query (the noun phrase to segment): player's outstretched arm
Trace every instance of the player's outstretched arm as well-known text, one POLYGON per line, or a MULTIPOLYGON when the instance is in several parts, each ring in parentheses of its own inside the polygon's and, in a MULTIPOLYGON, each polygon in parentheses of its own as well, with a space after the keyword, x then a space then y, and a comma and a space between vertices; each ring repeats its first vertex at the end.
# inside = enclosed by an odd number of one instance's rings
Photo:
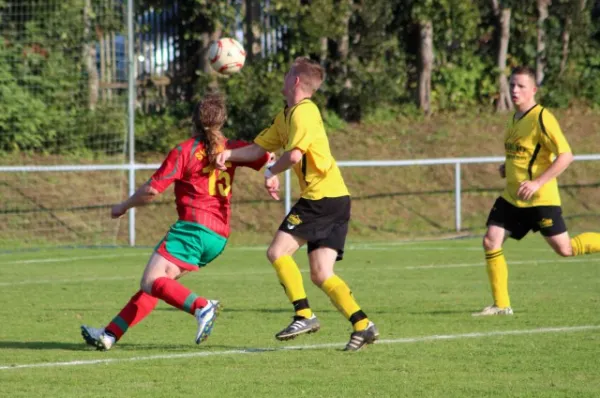
POLYGON ((151 202, 155 197, 159 195, 159 191, 158 191, 149 184, 151 183, 145 183, 132 195, 124 201, 118 204, 113 206, 111 210, 111 218, 118 218, 125 214, 131 208, 147 204, 151 202))
POLYGON ((267 152, 266 150, 258 145, 253 143, 253 144, 240 148, 233 149, 229 149, 225 150, 218 155, 217 156, 215 162, 215 166, 217 169, 224 170, 227 168, 225 164, 227 161, 234 162, 250 162, 264 156, 267 152))
POLYGON ((284 153, 268 170, 274 175, 278 174, 288 169, 302 160, 303 152, 295 148, 290 151, 284 153))

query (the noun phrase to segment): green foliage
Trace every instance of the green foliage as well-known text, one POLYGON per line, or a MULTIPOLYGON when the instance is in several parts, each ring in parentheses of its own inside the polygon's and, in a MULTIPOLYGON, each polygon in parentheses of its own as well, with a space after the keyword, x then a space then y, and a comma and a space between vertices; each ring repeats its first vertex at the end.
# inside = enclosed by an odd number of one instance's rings
POLYGON ((191 125, 190 116, 192 111, 191 107, 186 104, 173 104, 164 112, 153 114, 144 114, 140 112, 136 113, 135 127, 136 151, 154 153, 166 153, 173 148, 174 144, 183 140, 189 137, 191 133, 191 125))
POLYGON ((492 75, 483 61, 474 57, 465 57, 464 62, 455 63, 448 63, 439 67, 433 75, 432 79, 434 103, 439 109, 454 110, 468 108, 486 100, 491 96, 495 89, 492 75))
MULTIPOLYGON (((0 9, 0 17, 3 23, 0 39, 0 107, 3 111, 0 117, 0 151, 34 151, 50 153, 82 152, 87 148, 97 148, 99 139, 110 153, 121 152, 123 148, 124 126, 124 100, 115 98, 113 103, 102 104, 94 111, 89 110, 87 84, 81 53, 89 37, 85 37, 84 30, 85 21, 82 15, 82 2, 77 0, 68 0, 48 6, 45 12, 17 15, 8 13, 6 9, 0 9), (105 142, 120 143, 107 148, 105 142)), ((98 7, 88 15, 91 24, 102 23, 104 28, 115 29, 121 25, 114 9, 110 8, 101 9, 101 5, 94 3, 98 7)))
POLYGON ((284 106, 285 102, 281 92, 285 70, 278 69, 270 60, 266 59, 245 67, 241 73, 219 79, 219 86, 222 92, 226 94, 229 113, 228 121, 226 127, 226 133, 230 136, 251 140, 262 130, 270 125, 274 117, 284 106))
MULTIPOLYGON (((241 73, 228 77, 216 77, 198 69, 203 52, 201 42, 217 30, 226 35, 235 35, 243 25, 243 1, 180 0, 170 23, 183 40, 178 43, 176 58, 182 70, 169 70, 171 80, 180 86, 171 91, 168 105, 158 113, 138 113, 136 119, 136 144, 139 151, 164 151, 189 134, 189 119, 193 104, 202 93, 215 85, 227 95, 229 110, 227 135, 250 139, 267 126, 284 104, 280 91, 283 74, 293 58, 304 54, 321 61, 327 72, 325 83, 314 99, 321 107, 327 127, 340 128, 349 120, 392 120, 396 109, 414 118, 420 116, 415 107, 419 65, 419 24, 426 20, 432 22, 434 55, 432 79, 432 104, 434 111, 463 110, 490 104, 496 96, 497 21, 489 1, 471 3, 460 0, 367 0, 257 1, 272 30, 263 27, 263 35, 277 33, 278 52, 250 60, 241 73)), ((91 1, 92 8, 83 13, 83 0, 65 0, 29 14, 14 12, 17 1, 0 0, 0 151, 81 152, 105 142, 122 142, 106 149, 113 154, 123 150, 122 138, 125 130, 125 99, 121 95, 91 111, 88 101, 88 80, 83 52, 87 45, 96 45, 97 31, 107 33, 123 31, 123 10, 110 1, 91 1)), ((587 2, 584 10, 579 10, 580 0, 554 0, 550 6, 546 23, 545 78, 539 94, 540 101, 551 107, 566 107, 582 99, 592 104, 600 104, 600 18, 594 2, 587 2), (570 35, 568 58, 563 69, 563 33, 568 26, 570 35)), ((501 0, 501 4, 512 9, 508 67, 523 64, 535 66, 538 12, 535 2, 501 0)), ((136 0, 136 13, 141 13, 173 6, 161 0, 136 0)))

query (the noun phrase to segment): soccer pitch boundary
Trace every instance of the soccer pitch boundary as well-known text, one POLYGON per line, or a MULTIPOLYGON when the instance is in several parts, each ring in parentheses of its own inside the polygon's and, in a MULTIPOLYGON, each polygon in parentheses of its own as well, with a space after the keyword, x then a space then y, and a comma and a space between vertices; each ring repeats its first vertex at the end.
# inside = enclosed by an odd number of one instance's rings
MULTIPOLYGON (((0 365, 0 371, 8 370, 55 367, 72 366, 82 366, 142 361, 161 360, 217 356, 249 354, 257 354, 273 352, 289 351, 310 350, 343 347, 345 343, 323 343, 325 344, 304 345, 280 347, 256 348, 250 348, 235 350, 200 352, 191 352, 187 353, 141 356, 126 358, 112 358, 92 360, 81 360, 61 362, 36 363, 8 365, 0 365)), ((433 341, 443 341, 476 338, 522 335, 557 333, 567 333, 600 330, 600 325, 586 325, 584 326, 556 327, 547 327, 531 329, 467 333, 463 334, 431 335, 429 336, 379 340, 377 344, 406 344, 433 341)))
MULTIPOLYGON (((409 241, 389 242, 353 243, 346 244, 346 250, 350 251, 354 250, 359 251, 392 251, 396 250, 415 251, 443 251, 448 250, 483 251, 478 239, 476 245, 464 244, 453 246, 432 246, 429 244, 445 243, 449 241, 445 239, 438 240, 409 241), (421 245, 421 247, 411 247, 421 245)), ((153 247, 139 247, 133 248, 118 246, 108 248, 106 247, 99 247, 65 248, 67 249, 55 248, 48 248, 48 250, 53 252, 60 251, 66 252, 74 250, 99 250, 110 251, 108 250, 135 251, 131 253, 109 254, 101 254, 85 256, 62 257, 50 258, 37 258, 18 260, 4 261, 0 262, 0 266, 12 264, 47 263, 66 261, 90 260, 99 259, 107 259, 119 257, 126 257, 149 256, 152 252, 153 247)), ((233 246, 225 248, 227 252, 248 251, 265 251, 269 247, 265 245, 258 245, 254 246, 233 246)), ((33 252, 27 251, 0 252, 0 259, 13 256, 17 256, 43 252, 43 248, 33 252)), ((545 248, 511 247, 509 251, 546 252, 551 252, 551 248, 545 248)))
MULTIPOLYGON (((48 284, 65 284, 87 282, 107 282, 139 279, 140 275, 134 276, 91 277, 81 278, 57 279, 34 279, 5 282, 0 282, 0 287, 48 284)), ((415 270, 449 269, 456 268, 481 267, 485 265, 483 259, 481 262, 473 263, 438 264, 403 266, 392 266, 388 265, 378 266, 371 266, 369 270, 390 271, 415 270)), ((554 260, 537 260, 511 261, 510 264, 515 265, 535 265, 549 263, 565 263, 600 262, 600 258, 562 259, 554 260)), ((275 272, 271 270, 263 270, 265 271, 235 272, 207 272, 202 274, 203 278, 230 276, 259 275, 271 275, 275 272)), ((358 270, 351 268, 343 268, 340 273, 350 273, 356 271, 362 272, 365 270, 358 270)), ((300 273, 309 273, 308 269, 302 269, 300 273)))

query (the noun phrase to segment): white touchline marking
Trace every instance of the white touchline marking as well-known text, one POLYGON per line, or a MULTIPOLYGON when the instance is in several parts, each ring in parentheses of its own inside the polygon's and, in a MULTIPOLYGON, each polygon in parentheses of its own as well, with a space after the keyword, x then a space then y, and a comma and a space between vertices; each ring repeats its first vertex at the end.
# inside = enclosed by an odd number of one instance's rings
POLYGON ((92 282, 111 281, 128 280, 137 279, 141 278, 141 274, 137 276, 124 276, 102 277, 92 277, 77 279, 57 279, 55 280, 51 279, 29 280, 18 281, 8 282, 0 282, 0 287, 5 287, 23 285, 50 284, 66 284, 84 282, 92 282))
MULTIPOLYGON (((301 350, 307 350, 342 347, 346 343, 323 343, 325 344, 306 345, 279 347, 251 348, 236 350, 192 352, 185 353, 142 356, 126 358, 112 358, 92 360, 78 360, 74 361, 5 365, 0 365, 0 370, 70 366, 77 366, 103 364, 162 359, 173 359, 230 355, 260 353, 280 351, 301 350)), ((521 335, 551 333, 563 333, 596 330, 600 330, 600 325, 588 325, 584 326, 562 327, 548 327, 532 329, 467 333, 463 334, 445 335, 435 335, 409 338, 389 339, 378 340, 378 344, 403 344, 430 341, 456 340, 461 339, 486 337, 516 335, 521 335)))
POLYGON ((43 258, 37 259, 17 260, 5 262, 0 263, 0 266, 6 265, 17 264, 27 264, 44 263, 65 262, 69 262, 81 260, 107 259, 111 258, 134 257, 142 255, 148 255, 148 253, 121 253, 119 254, 102 255, 88 256, 70 257, 58 258, 43 258))
MULTIPOLYGON (((0 282, 0 287, 22 286, 27 285, 50 284, 67 284, 85 282, 93 282, 131 280, 140 278, 140 276, 113 276, 111 277, 94 277, 63 279, 56 279, 24 280, 8 282, 0 282)), ((390 265, 382 264, 369 266, 369 270, 374 271, 426 270, 433 269, 480 267, 486 266, 483 259, 481 262, 473 263, 443 264, 422 265, 414 266, 390 265)), ((265 275, 273 275, 273 270, 237 272, 213 272, 201 270, 201 278, 206 278, 236 276, 265 275)), ((582 262, 599 262, 600 258, 589 258, 587 259, 567 259, 545 260, 510 261, 509 264, 524 265, 534 265, 546 263, 560 263, 567 264, 571 262, 579 263, 582 262)), ((344 267, 339 270, 340 273, 364 272, 364 268, 350 268, 344 267)), ((301 269, 300 273, 309 273, 309 269, 301 269)))
MULTIPOLYGON (((346 250, 365 251, 446 251, 458 250, 469 251, 484 251, 480 246, 468 246, 464 245, 450 246, 436 246, 406 247, 410 245, 423 244, 424 242, 404 242, 398 243, 390 242, 386 243, 354 244, 350 244, 346 246, 346 250)), ((38 258, 0 262, 0 266, 4 265, 19 264, 54 263, 55 262, 70 262, 75 261, 127 257, 148 256, 152 253, 151 250, 145 252, 138 248, 139 252, 115 254, 103 254, 83 256, 48 258, 38 258)), ((226 252, 247 251, 265 251, 268 246, 261 245, 259 246, 235 246, 226 248, 226 252)), ((551 252, 551 248, 543 249, 536 249, 515 247, 509 249, 509 251, 546 252, 551 252)), ((0 253, 0 256, 18 256, 20 253, 0 253)), ((126 248, 120 248, 117 250, 131 250, 126 248)), ((429 243, 433 241, 427 241, 424 243, 429 243)))
MULTIPOLYGON (((483 260, 478 263, 447 264, 435 265, 409 266, 404 267, 404 269, 414 270, 437 269, 449 268, 472 267, 477 267, 486 265, 483 260)), ((600 261, 600 259, 596 258, 592 258, 588 259, 584 259, 546 260, 538 260, 516 261, 509 261, 509 264, 515 264, 522 265, 531 264, 554 263, 561 263, 565 264, 577 262, 596 262, 600 261)))

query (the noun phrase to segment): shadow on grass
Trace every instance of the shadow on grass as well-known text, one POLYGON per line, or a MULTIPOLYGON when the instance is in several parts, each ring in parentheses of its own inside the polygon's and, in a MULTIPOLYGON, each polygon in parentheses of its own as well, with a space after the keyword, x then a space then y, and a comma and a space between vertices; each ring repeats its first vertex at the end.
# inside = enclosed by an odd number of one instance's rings
POLYGON ((457 310, 439 310, 429 311, 411 312, 407 312, 407 314, 412 315, 445 315, 464 314, 465 316, 469 316, 470 319, 472 313, 476 312, 481 311, 481 308, 471 308, 473 309, 457 310))
MULTIPOLYGON (((239 308, 224 306, 222 310, 221 314, 224 314, 232 312, 237 313, 260 313, 264 314, 273 313, 289 313, 291 318, 293 315, 293 310, 290 306, 290 308, 239 308)), ((315 313, 337 313, 338 311, 334 309, 320 309, 315 313)), ((173 308, 167 307, 165 308, 157 308, 153 311, 171 311, 180 312, 180 310, 173 308)))

